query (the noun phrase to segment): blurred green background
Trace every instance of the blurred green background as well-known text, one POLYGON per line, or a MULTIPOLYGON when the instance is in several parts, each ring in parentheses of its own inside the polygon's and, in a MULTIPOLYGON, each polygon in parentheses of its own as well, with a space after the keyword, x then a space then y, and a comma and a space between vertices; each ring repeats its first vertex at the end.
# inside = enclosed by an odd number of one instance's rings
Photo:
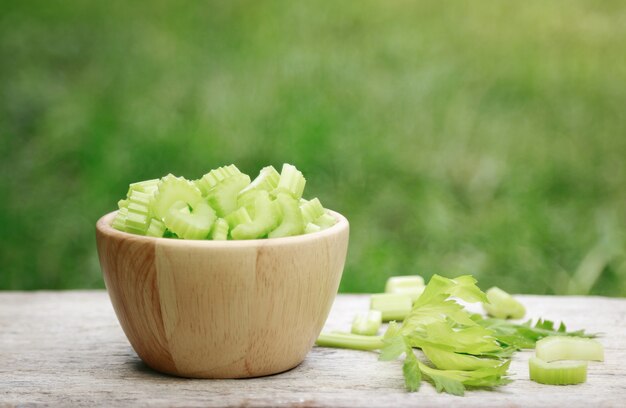
POLYGON ((3 1, 0 18, 0 289, 103 288, 95 247, 94 224, 101 215, 114 209, 130 182, 175 173, 192 179, 219 165, 234 163, 252 175, 266 164, 294 163, 308 176, 307 195, 346 215, 351 222, 351 243, 341 291, 380 291, 388 275, 474 273, 483 288, 496 285, 513 292, 626 296, 626 165, 626 4, 622 1, 368 1, 268 2, 126 1, 3 1))

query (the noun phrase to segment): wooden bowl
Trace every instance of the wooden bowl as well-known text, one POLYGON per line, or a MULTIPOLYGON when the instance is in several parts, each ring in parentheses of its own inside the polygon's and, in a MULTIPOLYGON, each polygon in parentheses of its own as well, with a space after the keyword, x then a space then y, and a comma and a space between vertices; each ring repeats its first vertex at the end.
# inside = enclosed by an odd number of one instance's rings
POLYGON ((297 366, 311 349, 324 324, 338 289, 346 257, 350 225, 343 215, 332 212, 338 221, 336 225, 320 232, 294 237, 241 241, 198 241, 145 237, 122 232, 111 228, 114 212, 102 217, 97 223, 97 246, 105 283, 119 321, 134 350, 145 363, 157 371, 184 377, 205 378, 240 378, 261 376, 281 372, 297 366))

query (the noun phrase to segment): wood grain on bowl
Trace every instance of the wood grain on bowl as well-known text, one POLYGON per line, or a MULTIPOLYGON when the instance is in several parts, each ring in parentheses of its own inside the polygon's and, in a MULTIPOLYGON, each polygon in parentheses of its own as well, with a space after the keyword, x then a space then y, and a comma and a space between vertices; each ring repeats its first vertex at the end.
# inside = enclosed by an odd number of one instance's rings
POLYGON ((334 226, 318 233, 286 238, 244 241, 193 241, 144 237, 121 232, 110 227, 114 212, 99 219, 97 226, 97 242, 100 261, 106 285, 121 326, 139 357, 155 370, 180 376, 204 378, 240 378, 272 374, 292 368, 304 359, 322 328, 338 289, 347 251, 349 229, 348 220, 334 212, 339 222, 334 226))

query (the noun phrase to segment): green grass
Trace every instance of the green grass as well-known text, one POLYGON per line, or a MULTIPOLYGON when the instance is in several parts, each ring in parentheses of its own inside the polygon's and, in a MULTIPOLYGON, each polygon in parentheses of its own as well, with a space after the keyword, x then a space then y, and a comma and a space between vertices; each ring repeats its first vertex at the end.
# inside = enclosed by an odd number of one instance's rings
POLYGON ((94 225, 97 217, 113 209, 130 182, 173 173, 193 178, 218 165, 236 163, 243 171, 254 172, 267 164, 295 163, 308 177, 307 191, 352 221, 350 248, 341 291, 380 291, 388 275, 473 273, 485 289, 494 284, 510 292, 626 295, 626 13, 623 1, 442 2, 438 1, 278 2, 85 2, 70 0, 56 5, 46 1, 3 4, 0 27, 0 289, 22 289, 103 287, 95 250, 94 225))

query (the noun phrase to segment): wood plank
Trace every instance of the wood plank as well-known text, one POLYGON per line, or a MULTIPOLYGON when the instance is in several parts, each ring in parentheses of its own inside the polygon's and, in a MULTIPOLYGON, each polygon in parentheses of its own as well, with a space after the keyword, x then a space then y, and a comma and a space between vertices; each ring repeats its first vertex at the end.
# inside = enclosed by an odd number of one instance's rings
MULTIPOLYGON (((409 394, 404 391, 400 362, 378 362, 375 353, 333 349, 314 348, 301 365, 290 371, 274 376, 243 380, 191 380, 158 374, 144 365, 131 348, 116 319, 107 294, 102 291, 72 291, 68 292, 0 292, 0 406, 39 404, 85 406, 279 406, 302 407, 349 406, 472 406, 488 407, 504 405, 514 407, 572 405, 622 406, 626 398, 626 298, 521 296, 530 316, 566 321, 570 329, 583 329, 606 333, 600 340, 606 348, 606 363, 590 363, 588 382, 577 386, 557 387, 537 384, 528 380, 527 361, 531 352, 518 353, 511 367, 513 383, 494 391, 469 391, 464 398, 436 393, 428 383, 417 393, 409 394)), ((361 295, 342 295, 337 298, 326 326, 330 329, 347 329, 356 310, 367 310, 368 297, 361 295)))

